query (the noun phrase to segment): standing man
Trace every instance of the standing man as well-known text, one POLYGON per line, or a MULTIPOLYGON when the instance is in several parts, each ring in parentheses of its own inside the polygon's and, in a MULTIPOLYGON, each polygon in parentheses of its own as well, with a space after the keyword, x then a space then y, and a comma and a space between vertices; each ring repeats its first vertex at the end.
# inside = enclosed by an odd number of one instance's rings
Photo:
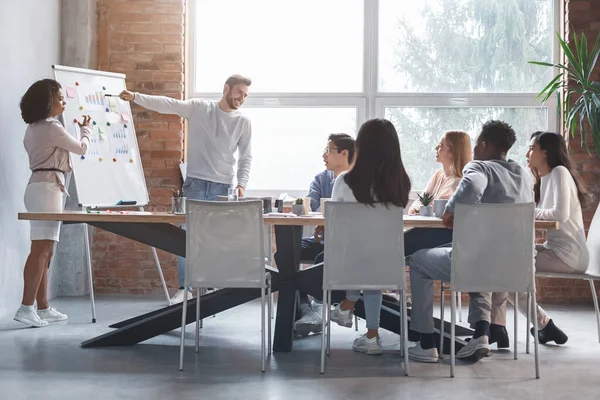
MULTIPOLYGON (((251 125, 249 119, 237 110, 244 102, 247 96, 251 80, 240 75, 232 75, 225 81, 222 98, 218 101, 212 101, 196 98, 185 100, 178 100, 162 96, 151 96, 125 90, 119 95, 122 100, 134 102, 147 109, 166 114, 176 114, 188 120, 189 125, 188 142, 188 159, 187 175, 183 187, 183 196, 195 200, 214 200, 221 195, 226 196, 235 176, 235 151, 239 152, 237 175, 237 189, 243 197, 249 177, 251 162, 251 125)), ((179 289, 171 299, 172 304, 182 302, 184 294, 191 298, 191 291, 184 290, 185 274, 185 258, 178 257, 178 268, 179 289)))

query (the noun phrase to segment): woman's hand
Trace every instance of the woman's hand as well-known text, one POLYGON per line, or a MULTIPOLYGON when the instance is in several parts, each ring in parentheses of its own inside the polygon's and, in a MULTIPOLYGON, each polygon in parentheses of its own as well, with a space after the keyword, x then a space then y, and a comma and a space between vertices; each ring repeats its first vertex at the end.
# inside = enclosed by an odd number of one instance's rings
POLYGON ((83 127, 90 127, 91 117, 88 115, 83 115, 83 122, 81 122, 77 121, 78 124, 80 128, 83 127))
POLYGON ((121 100, 128 101, 132 101, 135 99, 135 95, 134 93, 127 90, 123 90, 120 94, 119 97, 121 100))
POLYGON ((411 215, 416 215, 416 211, 415 210, 411 208, 410 210, 409 208, 408 214, 411 215))

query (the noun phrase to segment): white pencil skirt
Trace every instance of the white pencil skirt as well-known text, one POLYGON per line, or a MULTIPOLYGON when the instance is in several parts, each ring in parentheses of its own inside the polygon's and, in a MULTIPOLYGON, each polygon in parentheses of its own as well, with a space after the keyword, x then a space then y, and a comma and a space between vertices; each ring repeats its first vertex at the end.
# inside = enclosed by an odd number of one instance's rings
MULTIPOLYGON (((63 212, 63 207, 64 195, 57 183, 41 182, 35 182, 28 185, 25 192, 24 201, 27 212, 63 212)), ((61 221, 30 221, 31 230, 30 235, 31 240, 48 240, 59 241, 61 221)))

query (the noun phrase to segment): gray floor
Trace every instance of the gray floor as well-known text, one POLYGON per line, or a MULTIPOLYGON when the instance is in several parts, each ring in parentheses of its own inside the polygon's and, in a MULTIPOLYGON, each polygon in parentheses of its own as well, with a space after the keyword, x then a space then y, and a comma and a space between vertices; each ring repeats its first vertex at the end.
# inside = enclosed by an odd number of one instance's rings
MULTIPOLYGON (((160 399, 185 398, 272 399, 356 398, 387 399, 470 399, 483 396, 488 399, 547 399, 598 398, 600 352, 593 309, 584 307, 550 308, 551 315, 570 337, 568 344, 561 347, 541 346, 541 380, 534 380, 533 356, 525 354, 524 335, 520 333, 519 360, 514 362, 512 352, 494 352, 493 356, 474 364, 458 364, 456 378, 449 379, 449 366, 446 360, 436 365, 411 363, 411 377, 404 377, 400 363, 398 336, 385 332, 382 338, 387 352, 382 356, 368 356, 351 352, 351 343, 356 334, 355 330, 334 326, 332 338, 332 356, 324 376, 319 375, 319 356, 320 336, 296 339, 294 352, 271 356, 266 374, 260 373, 259 303, 253 302, 206 320, 201 335, 201 354, 195 355, 193 347, 193 328, 189 328, 184 372, 178 372, 178 330, 133 347, 96 349, 80 349, 81 341, 110 330, 108 324, 162 306, 164 299, 135 296, 105 296, 97 300, 98 324, 90 324, 89 304, 85 298, 64 298, 55 300, 52 305, 70 315, 69 323, 59 323, 43 329, 22 328, 9 318, 0 320, 0 399, 160 399)), ((359 324, 364 331, 364 320, 359 324)))

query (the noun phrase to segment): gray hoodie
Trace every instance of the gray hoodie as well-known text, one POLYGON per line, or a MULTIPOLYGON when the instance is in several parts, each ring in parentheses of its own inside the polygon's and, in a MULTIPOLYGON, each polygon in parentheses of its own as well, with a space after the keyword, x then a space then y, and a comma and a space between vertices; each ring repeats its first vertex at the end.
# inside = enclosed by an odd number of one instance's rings
POLYGON ((491 203, 528 203, 534 201, 533 184, 530 172, 514 161, 488 160, 490 161, 472 161, 463 168, 463 176, 454 194, 445 207, 447 212, 454 212, 455 203, 466 204, 491 203))

